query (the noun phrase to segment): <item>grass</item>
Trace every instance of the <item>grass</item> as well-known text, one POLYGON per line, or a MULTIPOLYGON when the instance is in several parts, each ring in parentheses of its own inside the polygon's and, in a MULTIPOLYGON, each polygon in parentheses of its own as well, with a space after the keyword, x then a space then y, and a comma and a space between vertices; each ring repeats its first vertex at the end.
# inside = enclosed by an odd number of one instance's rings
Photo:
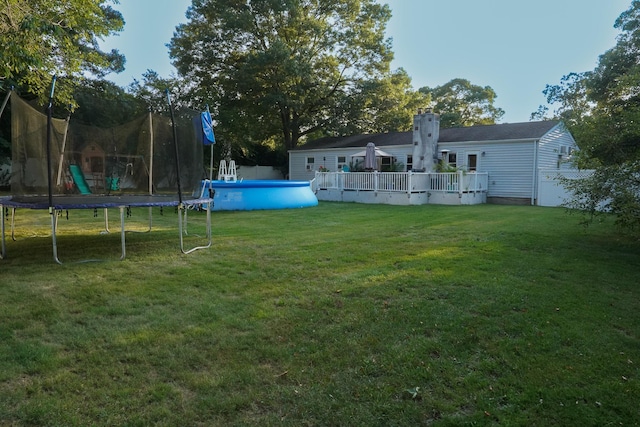
MULTIPOLYGON (((604 222, 584 230, 564 209, 510 206, 398 206, 321 203, 318 207, 298 210, 213 213, 214 247, 186 256, 179 254, 175 213, 154 214, 154 232, 127 235, 127 258, 119 263, 119 235, 100 235, 101 223, 90 211, 71 211, 69 220, 60 219, 59 254, 65 265, 53 264, 46 212, 18 210, 16 240, 7 242, 8 259, 0 261, 0 425, 192 425, 316 425, 409 426, 508 425, 638 425, 640 421, 640 241, 604 222), (98 263, 72 263, 85 257, 106 257, 114 260, 98 263)), ((129 222, 146 225, 146 212, 135 210, 129 222)), ((193 233, 203 221, 193 213, 193 233)))

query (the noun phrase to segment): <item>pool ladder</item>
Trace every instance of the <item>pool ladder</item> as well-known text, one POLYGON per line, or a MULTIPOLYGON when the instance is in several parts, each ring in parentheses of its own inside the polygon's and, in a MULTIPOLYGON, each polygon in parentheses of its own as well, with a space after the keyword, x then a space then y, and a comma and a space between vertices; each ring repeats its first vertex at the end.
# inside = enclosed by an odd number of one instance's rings
POLYGON ((222 180, 226 182, 237 182, 237 176, 236 165, 234 160, 230 160, 228 167, 225 160, 221 160, 218 171, 218 180, 222 180))

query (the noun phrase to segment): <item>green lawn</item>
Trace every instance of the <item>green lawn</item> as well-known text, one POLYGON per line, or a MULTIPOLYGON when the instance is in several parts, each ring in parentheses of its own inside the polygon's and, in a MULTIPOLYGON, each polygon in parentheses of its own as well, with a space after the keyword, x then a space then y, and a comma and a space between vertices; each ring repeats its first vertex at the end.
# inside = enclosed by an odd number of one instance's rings
MULTIPOLYGON (((109 235, 100 234, 103 222, 90 211, 72 211, 60 221, 59 254, 65 265, 56 265, 52 260, 47 212, 20 210, 16 219, 16 241, 7 241, 7 259, 0 261, 0 425, 100 426, 105 425, 416 426, 501 425, 518 426, 639 425, 640 412, 640 241, 605 222, 585 229, 561 208, 486 205, 470 206, 399 206, 320 203, 319 207, 293 210, 213 213, 214 247, 188 255, 180 255, 174 210, 154 212, 154 232, 127 234, 127 258, 121 262, 115 210, 109 235), (108 257, 106 262, 75 264, 74 259, 108 257)), ((204 214, 191 213, 187 244, 198 242, 204 214)), ((134 210, 128 222, 144 229, 146 210, 134 210)))

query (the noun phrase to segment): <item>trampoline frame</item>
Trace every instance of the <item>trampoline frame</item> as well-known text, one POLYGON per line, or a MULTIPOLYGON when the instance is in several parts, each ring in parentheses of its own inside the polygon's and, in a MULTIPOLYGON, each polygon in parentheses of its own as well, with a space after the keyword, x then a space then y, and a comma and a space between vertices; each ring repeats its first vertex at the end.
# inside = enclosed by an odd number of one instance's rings
MULTIPOLYGON (((172 127, 177 190, 177 195, 153 194, 152 163, 149 168, 149 194, 111 195, 53 195, 53 175, 51 146, 53 98, 57 76, 52 77, 47 111, 46 159, 47 167, 47 195, 14 196, 0 197, 0 259, 6 259, 5 208, 12 208, 11 235, 14 241, 15 213, 17 208, 26 208, 40 210, 47 209, 51 219, 51 232, 54 262, 62 264, 58 256, 57 233, 58 216, 61 212, 76 209, 94 209, 103 208, 105 213, 105 232, 109 232, 107 208, 118 208, 120 213, 121 237, 121 261, 126 255, 125 208, 136 207, 149 207, 149 232, 151 228, 151 207, 178 207, 178 225, 181 253, 188 254, 200 249, 210 248, 212 244, 211 215, 214 193, 210 191, 208 197, 192 198, 183 198, 182 190, 177 132, 174 112, 168 88, 165 91, 169 107, 172 127), (187 209, 197 207, 206 209, 206 241, 204 245, 185 249, 183 235, 186 235, 187 209)), ((150 161, 153 162, 153 128, 151 128, 150 161)), ((9 91, 0 109, 1 114, 12 91, 9 91)), ((59 164, 57 175, 59 182, 61 171, 59 164)))
MULTIPOLYGON (((151 228, 151 207, 178 207, 178 225, 180 249, 183 254, 189 254, 197 250, 210 248, 212 244, 211 211, 212 197, 208 197, 179 201, 173 196, 131 196, 102 196, 98 197, 76 196, 54 196, 52 206, 46 201, 46 197, 30 196, 21 198, 5 197, 0 199, 0 259, 6 259, 6 245, 5 208, 12 208, 11 231, 11 236, 14 241, 14 219, 16 208, 26 208, 40 210, 48 209, 51 219, 51 231, 53 258, 56 263, 63 264, 58 255, 57 234, 57 223, 59 214, 63 211, 78 209, 94 209, 103 208, 105 212, 105 231, 109 232, 108 225, 107 208, 119 208, 120 219, 121 249, 120 261, 126 258, 126 248, 125 209, 135 207, 150 207, 149 232, 151 228), (206 228, 204 244, 186 249, 183 236, 186 235, 187 211, 200 206, 206 210, 206 228)), ((100 259, 87 259, 78 262, 101 261, 100 259)))

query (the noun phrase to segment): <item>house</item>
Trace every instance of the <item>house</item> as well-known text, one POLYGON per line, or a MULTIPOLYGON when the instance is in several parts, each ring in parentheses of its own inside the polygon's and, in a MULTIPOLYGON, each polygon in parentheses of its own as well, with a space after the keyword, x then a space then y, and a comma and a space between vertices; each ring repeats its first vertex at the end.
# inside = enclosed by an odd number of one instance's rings
POLYGON ((434 173, 443 166, 468 174, 487 174, 486 201, 491 203, 538 204, 538 184, 543 170, 572 170, 571 154, 577 149, 575 140, 563 124, 557 121, 537 121, 443 129, 439 129, 439 116, 435 113, 418 111, 414 118, 413 131, 341 137, 328 137, 315 140, 289 151, 289 180, 315 180, 317 171, 335 172, 358 169, 359 159, 355 154, 360 154, 370 141, 386 155, 378 157, 379 171, 434 173))

